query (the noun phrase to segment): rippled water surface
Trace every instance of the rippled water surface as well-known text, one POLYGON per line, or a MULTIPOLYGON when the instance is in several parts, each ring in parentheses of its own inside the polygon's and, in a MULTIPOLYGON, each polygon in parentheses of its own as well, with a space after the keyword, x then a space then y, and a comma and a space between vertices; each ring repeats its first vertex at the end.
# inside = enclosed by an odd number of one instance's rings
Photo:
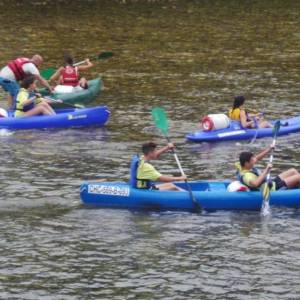
MULTIPOLYGON (((78 60, 105 50, 115 51, 115 58, 96 64, 92 70, 84 75, 90 78, 102 75, 105 89, 92 105, 107 104, 112 112, 110 123, 104 128, 90 128, 47 131, 0 132, 1 151, 0 246, 0 299, 252 299, 300 299, 300 213, 298 209, 273 209, 271 219, 262 219, 258 212, 217 212, 198 215, 190 213, 135 212, 123 210, 86 209, 80 204, 79 185, 83 180, 128 180, 128 159, 138 151, 142 142, 151 139, 161 144, 166 143, 154 127, 149 113, 152 107, 158 105, 165 107, 170 119, 170 137, 177 143, 179 156, 190 179, 234 178, 233 164, 241 150, 248 149, 258 151, 270 143, 271 139, 259 140, 253 145, 246 143, 191 144, 185 141, 185 133, 197 129, 199 119, 208 112, 227 112, 235 94, 245 94, 249 108, 265 111, 268 118, 299 115, 300 60, 300 5, 298 1, 266 1, 166 1, 144 4, 119 4, 113 1, 71 1, 67 6, 57 1, 40 1, 32 6, 15 1, 3 1, 0 5, 2 24, 0 31, 0 64, 18 55, 43 54, 45 61, 44 68, 60 66, 63 51, 70 50, 78 60)), ((300 170, 299 133, 279 139, 274 162, 274 173, 294 165, 300 170)), ((166 155, 156 165, 162 172, 173 173, 178 171, 171 155, 166 155)), ((1 105, 5 106, 4 95, 1 91, 1 105)))

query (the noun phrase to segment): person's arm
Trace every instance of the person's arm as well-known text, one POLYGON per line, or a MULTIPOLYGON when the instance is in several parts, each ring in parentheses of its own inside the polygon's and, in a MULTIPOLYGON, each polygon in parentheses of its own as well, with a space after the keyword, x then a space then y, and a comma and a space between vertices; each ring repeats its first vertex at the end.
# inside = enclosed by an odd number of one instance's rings
POLYGON ((270 145, 270 146, 258 154, 256 155, 255 156, 256 161, 260 161, 261 160, 269 153, 270 153, 270 151, 274 148, 273 145, 270 145))
POLYGON ((252 125, 253 123, 253 121, 247 121, 247 116, 245 110, 242 109, 240 113, 240 121, 243 128, 246 128, 252 125))
POLYGON ((46 80, 40 75, 34 75, 37 80, 39 81, 41 85, 45 87, 50 91, 52 92, 54 88, 51 86, 50 85, 47 80, 46 80))
POLYGON ((160 175, 162 176, 158 177, 157 181, 164 182, 182 181, 186 180, 188 178, 184 175, 185 176, 174 176, 160 175))
POLYGON ((92 61, 91 63, 89 59, 85 59, 85 65, 81 65, 77 67, 78 69, 78 71, 83 71, 92 67, 93 66, 92 61))
POLYGON ((23 107, 24 106, 28 105, 35 101, 36 97, 35 96, 25 99, 25 97, 20 99, 20 103, 23 107))
POLYGON ((173 143, 169 143, 164 147, 163 147, 158 150, 157 150, 156 154, 157 152, 157 158, 162 154, 169 151, 170 150, 174 148, 174 144, 173 143))
POLYGON ((261 174, 254 180, 250 180, 249 183, 251 186, 256 187, 260 187, 265 179, 269 170, 272 168, 272 164, 268 164, 267 166, 261 174))
POLYGON ((59 79, 61 72, 63 68, 64 67, 61 67, 50 77, 49 82, 52 82, 59 79))

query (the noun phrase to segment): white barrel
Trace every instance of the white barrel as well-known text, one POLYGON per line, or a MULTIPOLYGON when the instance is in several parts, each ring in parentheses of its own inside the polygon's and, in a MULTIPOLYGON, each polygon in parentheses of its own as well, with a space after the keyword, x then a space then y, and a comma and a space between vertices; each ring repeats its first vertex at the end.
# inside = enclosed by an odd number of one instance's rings
POLYGON ((228 128, 230 125, 230 119, 224 114, 209 114, 202 119, 202 126, 204 131, 217 130, 228 128))
POLYGON ((8 113, 5 109, 1 108, 0 109, 0 117, 5 117, 3 118, 8 117, 8 113))

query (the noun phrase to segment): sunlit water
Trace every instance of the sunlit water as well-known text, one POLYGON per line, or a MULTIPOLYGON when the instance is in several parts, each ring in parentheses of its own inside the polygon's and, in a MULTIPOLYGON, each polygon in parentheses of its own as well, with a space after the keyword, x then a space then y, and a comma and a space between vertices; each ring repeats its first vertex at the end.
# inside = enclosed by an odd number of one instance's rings
MULTIPOLYGON (((83 75, 91 78, 101 74, 106 88, 93 104, 107 104, 113 113, 107 128, 89 128, 46 131, 0 132, 1 151, 0 248, 1 254, 0 277, 0 299, 300 299, 299 229, 300 215, 297 209, 273 209, 270 218, 262 218, 259 212, 217 212, 198 215, 190 213, 145 213, 120 210, 86 209, 79 202, 79 184, 87 180, 127 180, 130 156, 140 151, 141 143, 150 139, 162 144, 166 143, 152 124, 150 109, 157 105, 165 107, 170 120, 170 138, 177 143, 178 155, 190 180, 234 178, 234 163, 242 150, 259 151, 271 143, 271 139, 257 140, 251 145, 249 140, 242 143, 191 144, 185 141, 185 133, 198 129, 198 123, 202 116, 210 112, 226 112, 230 107, 233 95, 244 94, 247 99, 247 106, 253 109, 264 110, 267 118, 299 115, 300 74, 299 69, 299 3, 295 1, 198 1, 166 2, 162 4, 118 4, 112 1, 71 3, 68 7, 55 4, 44 6, 42 1, 36 6, 15 5, 10 1, 1 4, 0 57, 3 66, 13 56, 40 53, 45 57, 44 68, 59 66, 64 50, 72 50, 77 61, 105 50, 114 50, 115 58, 96 64, 92 71, 83 75)), ((279 138, 274 157, 273 175, 289 167, 300 167, 298 150, 300 145, 299 134, 279 138)), ((172 156, 167 153, 156 165, 162 172, 175 174, 178 170, 172 156)))

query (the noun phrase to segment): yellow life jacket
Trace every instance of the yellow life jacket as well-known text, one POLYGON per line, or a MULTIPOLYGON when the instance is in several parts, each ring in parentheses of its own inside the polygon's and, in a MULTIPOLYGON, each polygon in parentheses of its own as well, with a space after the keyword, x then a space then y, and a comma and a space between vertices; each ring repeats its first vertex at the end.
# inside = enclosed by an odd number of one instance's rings
POLYGON ((239 108, 234 108, 236 109, 231 109, 229 112, 229 118, 236 121, 240 121, 240 117, 241 109, 239 108))

